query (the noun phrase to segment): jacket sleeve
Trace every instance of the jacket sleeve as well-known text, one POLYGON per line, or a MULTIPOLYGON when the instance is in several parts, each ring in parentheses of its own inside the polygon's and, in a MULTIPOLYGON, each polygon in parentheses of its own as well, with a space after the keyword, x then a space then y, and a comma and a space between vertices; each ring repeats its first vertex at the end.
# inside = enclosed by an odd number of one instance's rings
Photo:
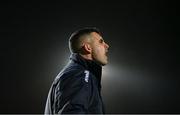
POLYGON ((89 79, 89 72, 85 70, 86 71, 82 71, 67 77, 66 77, 67 79, 61 81, 57 87, 55 93, 56 91, 56 99, 55 103, 56 113, 69 114, 79 114, 88 113, 88 107, 90 94, 89 90, 90 86, 89 79))

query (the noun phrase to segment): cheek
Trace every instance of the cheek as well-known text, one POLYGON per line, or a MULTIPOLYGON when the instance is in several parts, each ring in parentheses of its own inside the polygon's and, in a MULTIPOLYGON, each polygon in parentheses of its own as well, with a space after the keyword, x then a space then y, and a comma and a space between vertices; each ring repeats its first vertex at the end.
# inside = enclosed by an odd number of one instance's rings
POLYGON ((93 55, 97 58, 102 58, 104 55, 105 50, 103 46, 99 45, 95 45, 93 48, 93 55))
POLYGON ((101 47, 97 47, 96 50, 96 54, 99 56, 97 57, 102 57, 104 54, 104 49, 101 47))
POLYGON ((99 47, 97 46, 95 50, 96 53, 101 53, 102 51, 101 47, 99 47))

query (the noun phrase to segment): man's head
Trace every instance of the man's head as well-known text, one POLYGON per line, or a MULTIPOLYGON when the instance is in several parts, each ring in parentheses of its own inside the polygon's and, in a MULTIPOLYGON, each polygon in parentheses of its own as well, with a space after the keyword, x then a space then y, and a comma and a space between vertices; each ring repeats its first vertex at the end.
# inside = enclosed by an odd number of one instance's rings
POLYGON ((108 44, 105 43, 100 32, 97 28, 84 28, 77 31, 72 34, 69 40, 69 46, 71 53, 77 53, 79 54, 86 59, 95 61, 97 63, 100 65, 106 65, 108 63, 107 56, 108 48, 109 48, 108 44))

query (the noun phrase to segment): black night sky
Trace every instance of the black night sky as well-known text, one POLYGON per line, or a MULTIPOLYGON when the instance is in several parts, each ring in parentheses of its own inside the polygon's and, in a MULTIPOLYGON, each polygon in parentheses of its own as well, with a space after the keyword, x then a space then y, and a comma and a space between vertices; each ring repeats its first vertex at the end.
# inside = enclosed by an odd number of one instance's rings
POLYGON ((83 27, 97 27, 102 31, 103 37, 110 47, 109 52, 109 64, 103 67, 102 89, 102 93, 107 113, 180 113, 180 87, 179 83, 180 79, 178 59, 179 49, 179 43, 177 39, 179 38, 179 22, 180 18, 179 14, 177 1, 168 0, 141 0, 103 1, 65 1, 61 0, 57 2, 40 2, 34 1, 18 2, 16 1, 12 2, 8 1, 0 3, 1 21, 0 25, 1 39, 0 45, 1 51, 1 81, 0 85, 1 89, 0 100, 0 113, 43 113, 46 100, 49 89, 53 80, 59 72, 68 61, 70 53, 68 49, 68 40, 71 33, 76 30, 83 27))

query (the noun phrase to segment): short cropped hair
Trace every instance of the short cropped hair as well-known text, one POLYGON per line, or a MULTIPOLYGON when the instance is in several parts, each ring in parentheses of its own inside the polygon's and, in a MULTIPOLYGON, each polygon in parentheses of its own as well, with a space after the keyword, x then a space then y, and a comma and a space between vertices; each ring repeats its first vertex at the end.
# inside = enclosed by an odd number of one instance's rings
MULTIPOLYGON (((72 33, 69 39, 69 48, 71 53, 80 53, 81 49, 80 44, 81 41, 80 38, 86 35, 89 35, 93 32, 95 32, 102 36, 101 32, 95 27, 87 27, 80 29, 72 33)), ((85 36, 84 38, 86 38, 85 36)))

